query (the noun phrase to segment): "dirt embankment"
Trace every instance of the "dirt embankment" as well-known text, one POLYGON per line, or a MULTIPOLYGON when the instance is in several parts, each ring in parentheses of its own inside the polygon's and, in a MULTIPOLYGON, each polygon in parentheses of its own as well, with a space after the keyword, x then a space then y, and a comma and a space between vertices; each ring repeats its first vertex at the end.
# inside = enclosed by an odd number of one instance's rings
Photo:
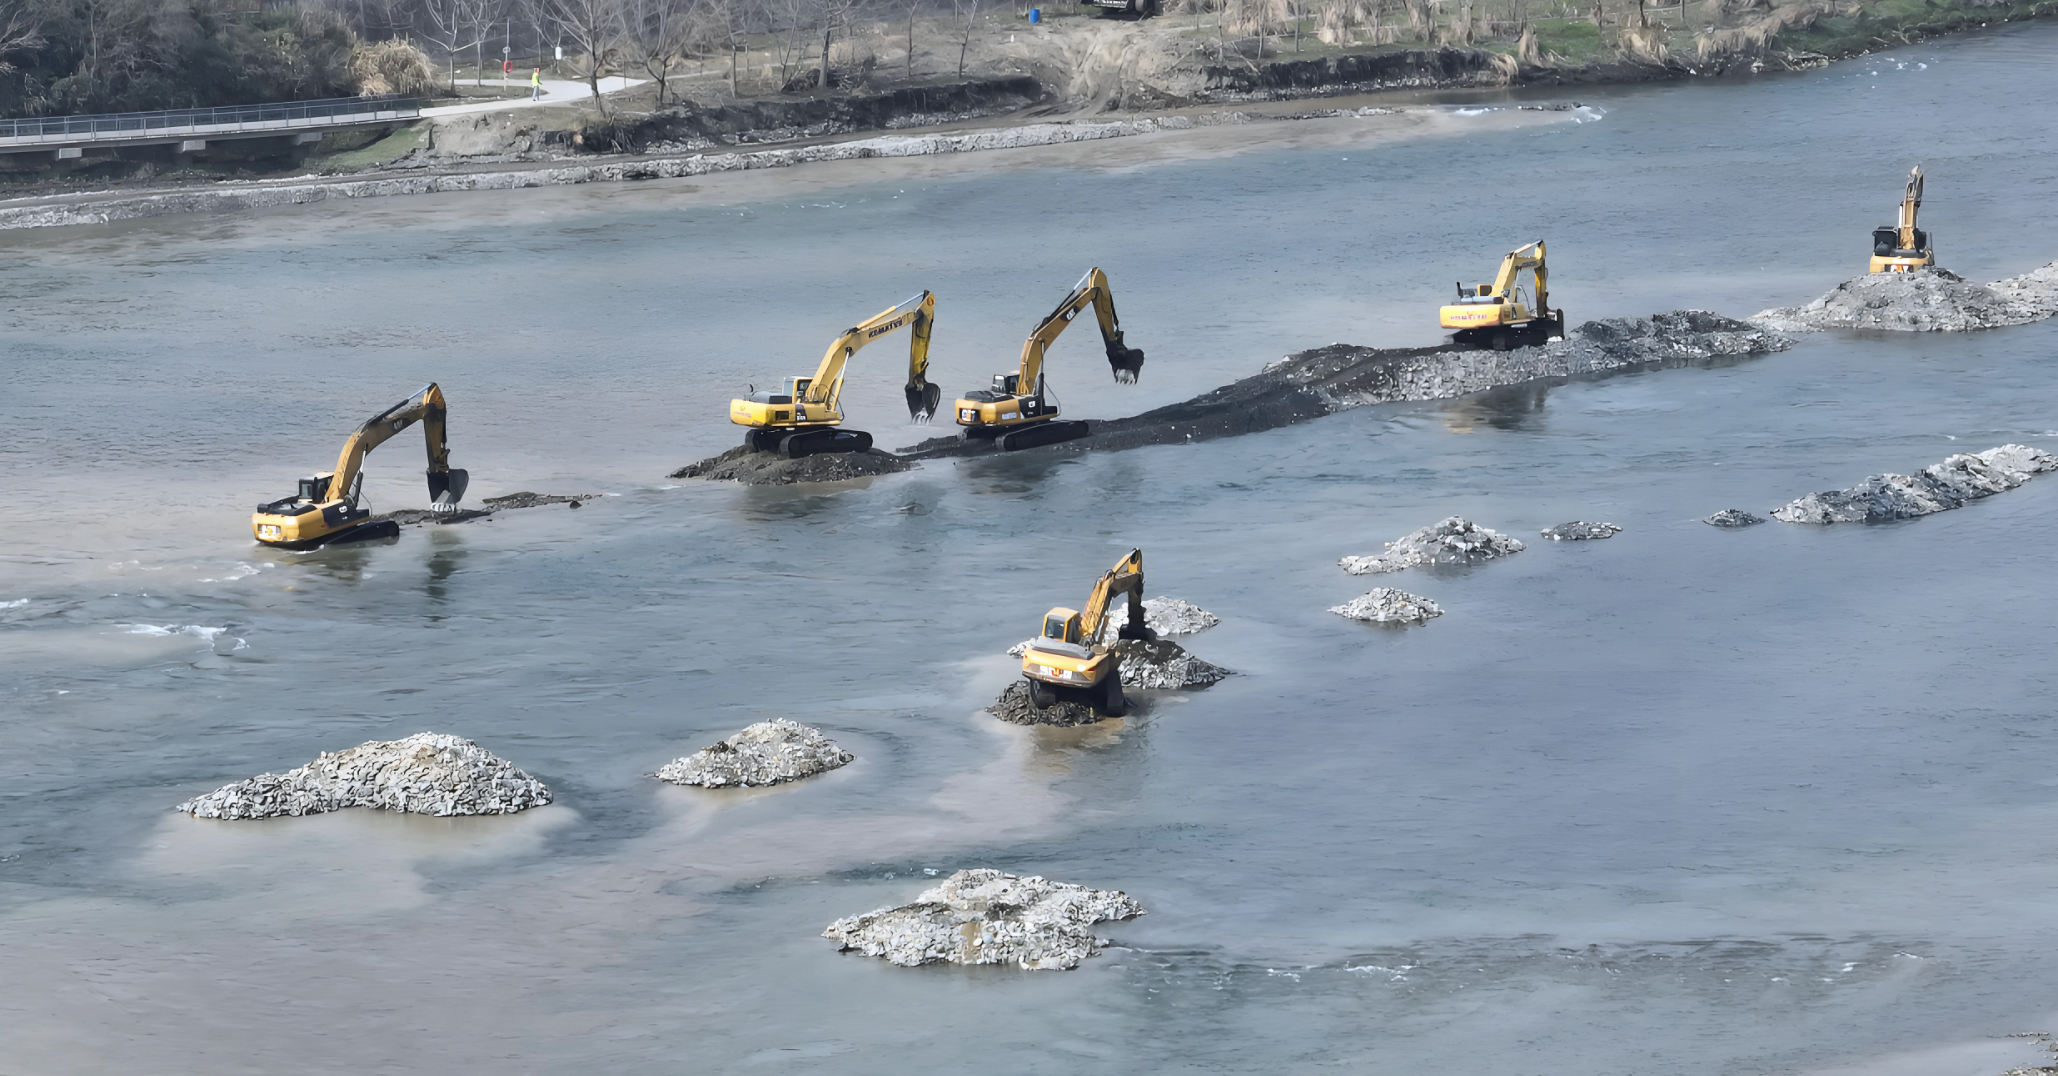
POLYGON ((1852 278, 1804 306, 1765 310, 1749 319, 1754 323, 1785 332, 1811 332, 1829 329, 1880 329, 1900 331, 1964 331, 2020 325, 2058 316, 2058 261, 2030 272, 1982 286, 1939 267, 1903 273, 1874 273, 1852 278))
MULTIPOLYGON (((1203 441, 1269 430, 1375 403, 1444 399, 1513 384, 1678 366, 1777 352, 1791 345, 1781 334, 1704 311, 1677 311, 1648 317, 1590 321, 1572 330, 1566 340, 1503 352, 1447 344, 1423 348, 1384 349, 1338 344, 1290 355, 1254 375, 1192 399, 1126 418, 1092 423, 1088 438, 1028 451, 1068 453, 1203 441)), ((904 459, 922 459, 993 453, 992 445, 945 436, 903 450, 904 459)))
POLYGON ((875 449, 860 453, 825 453, 794 459, 774 453, 754 450, 746 446, 739 446, 719 455, 688 465, 670 473, 669 477, 739 482, 748 485, 782 485, 815 482, 837 481, 896 473, 911 470, 912 464, 903 458, 875 449))
POLYGON ((596 153, 644 153, 699 149, 933 125, 1018 112, 1048 97, 1044 86, 1028 74, 900 87, 878 92, 794 99, 740 100, 709 105, 691 105, 616 119, 552 137, 565 146, 596 153))

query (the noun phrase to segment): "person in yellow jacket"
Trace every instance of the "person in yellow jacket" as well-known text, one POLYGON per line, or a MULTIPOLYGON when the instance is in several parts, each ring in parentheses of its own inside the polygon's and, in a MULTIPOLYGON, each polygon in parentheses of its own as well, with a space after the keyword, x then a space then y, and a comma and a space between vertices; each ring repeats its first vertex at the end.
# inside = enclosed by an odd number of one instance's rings
POLYGON ((532 92, 532 101, 540 99, 540 78, 541 70, 539 66, 533 70, 530 83, 532 92))

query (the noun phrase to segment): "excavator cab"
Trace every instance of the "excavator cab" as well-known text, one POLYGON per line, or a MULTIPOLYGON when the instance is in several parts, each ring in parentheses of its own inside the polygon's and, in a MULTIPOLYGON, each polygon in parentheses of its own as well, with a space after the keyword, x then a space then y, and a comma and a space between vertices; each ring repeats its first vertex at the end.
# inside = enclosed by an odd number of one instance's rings
POLYGON ((318 504, 327 499, 326 492, 334 476, 332 472, 299 479, 297 499, 310 504, 318 504))
POLYGON ((375 448, 411 424, 422 422, 429 465, 426 475, 433 514, 453 515, 468 486, 468 471, 449 467, 445 433, 447 405, 439 386, 430 383, 405 400, 365 421, 345 442, 335 470, 300 478, 294 495, 257 506, 252 522, 254 536, 261 544, 302 550, 329 544, 398 536, 398 522, 371 519, 371 509, 361 506, 364 458, 375 448))
POLYGON ((1080 643, 1082 629, 1080 616, 1077 611, 1065 608, 1054 608, 1047 613, 1044 621, 1043 638, 1075 645, 1080 643))

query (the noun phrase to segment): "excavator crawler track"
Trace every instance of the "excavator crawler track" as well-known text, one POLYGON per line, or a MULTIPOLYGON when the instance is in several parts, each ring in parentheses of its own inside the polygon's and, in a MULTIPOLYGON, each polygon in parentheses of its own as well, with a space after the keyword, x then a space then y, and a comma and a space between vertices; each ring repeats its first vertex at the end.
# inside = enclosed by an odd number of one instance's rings
POLYGON ((778 439, 775 452, 796 459, 818 454, 864 452, 872 448, 873 438, 868 432, 839 429, 800 431, 786 434, 778 439))
POLYGON ((1008 452, 1060 443, 1085 437, 1091 432, 1086 421, 1053 420, 999 434, 994 439, 994 444, 1000 451, 1008 452))

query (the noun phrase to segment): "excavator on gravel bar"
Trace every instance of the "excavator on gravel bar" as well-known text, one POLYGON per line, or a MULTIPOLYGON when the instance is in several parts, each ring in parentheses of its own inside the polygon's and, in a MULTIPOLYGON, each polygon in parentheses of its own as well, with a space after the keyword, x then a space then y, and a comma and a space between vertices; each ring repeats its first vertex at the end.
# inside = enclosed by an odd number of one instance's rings
POLYGON ((1022 668, 1031 704, 1040 711, 1062 701, 1082 704, 1105 716, 1119 717, 1128 709, 1120 678, 1121 653, 1101 643, 1112 601, 1126 593, 1129 613, 1118 637, 1151 641, 1156 635, 1146 624, 1141 595, 1144 587, 1141 550, 1133 550, 1097 581, 1082 609, 1055 607, 1046 612, 1040 636, 1031 641, 1023 656, 1022 668))
POLYGON ((361 503, 362 467, 365 457, 375 448, 417 421, 423 425, 428 457, 427 483, 434 514, 453 514, 468 485, 468 471, 450 468, 446 432, 447 403, 438 385, 432 382, 405 400, 367 420, 346 440, 334 470, 300 479, 296 494, 259 505, 251 520, 255 537, 261 544, 296 549, 398 536, 399 524, 391 520, 372 521, 372 511, 361 503))
POLYGON ((847 363, 864 346, 902 327, 911 327, 910 356, 905 394, 912 421, 929 422, 941 400, 941 388, 925 380, 935 307, 934 295, 927 290, 844 331, 829 347, 813 376, 787 378, 780 390, 758 392, 731 401, 730 421, 747 428, 744 444, 755 451, 774 452, 794 459, 821 453, 869 451, 874 441, 869 433, 841 428, 840 396, 847 363))
POLYGON ((1496 350, 1541 343, 1565 334, 1564 312, 1547 307, 1547 267, 1544 241, 1540 239, 1506 255, 1492 284, 1482 284, 1469 288, 1459 281, 1457 303, 1440 307, 1440 326, 1454 330, 1453 341, 1459 343, 1484 343, 1496 350), (1534 305, 1522 283, 1524 272, 1533 278, 1534 305))
POLYGON ((1917 216, 1922 200, 1924 180, 1919 165, 1910 171, 1896 224, 1880 226, 1873 231, 1873 249, 1869 264, 1869 273, 1907 272, 1935 266, 1935 260, 1928 233, 1917 227, 1917 216))
POLYGON ((1118 383, 1131 384, 1138 379, 1144 359, 1143 350, 1126 347, 1106 275, 1097 266, 1086 273, 1066 297, 1027 337, 1015 372, 994 375, 990 390, 974 390, 956 401, 956 417, 964 440, 990 440, 1003 452, 1074 440, 1090 432, 1085 421, 1058 421, 1059 405, 1049 392, 1042 372, 1048 349, 1087 305, 1093 306, 1113 376, 1118 383))

